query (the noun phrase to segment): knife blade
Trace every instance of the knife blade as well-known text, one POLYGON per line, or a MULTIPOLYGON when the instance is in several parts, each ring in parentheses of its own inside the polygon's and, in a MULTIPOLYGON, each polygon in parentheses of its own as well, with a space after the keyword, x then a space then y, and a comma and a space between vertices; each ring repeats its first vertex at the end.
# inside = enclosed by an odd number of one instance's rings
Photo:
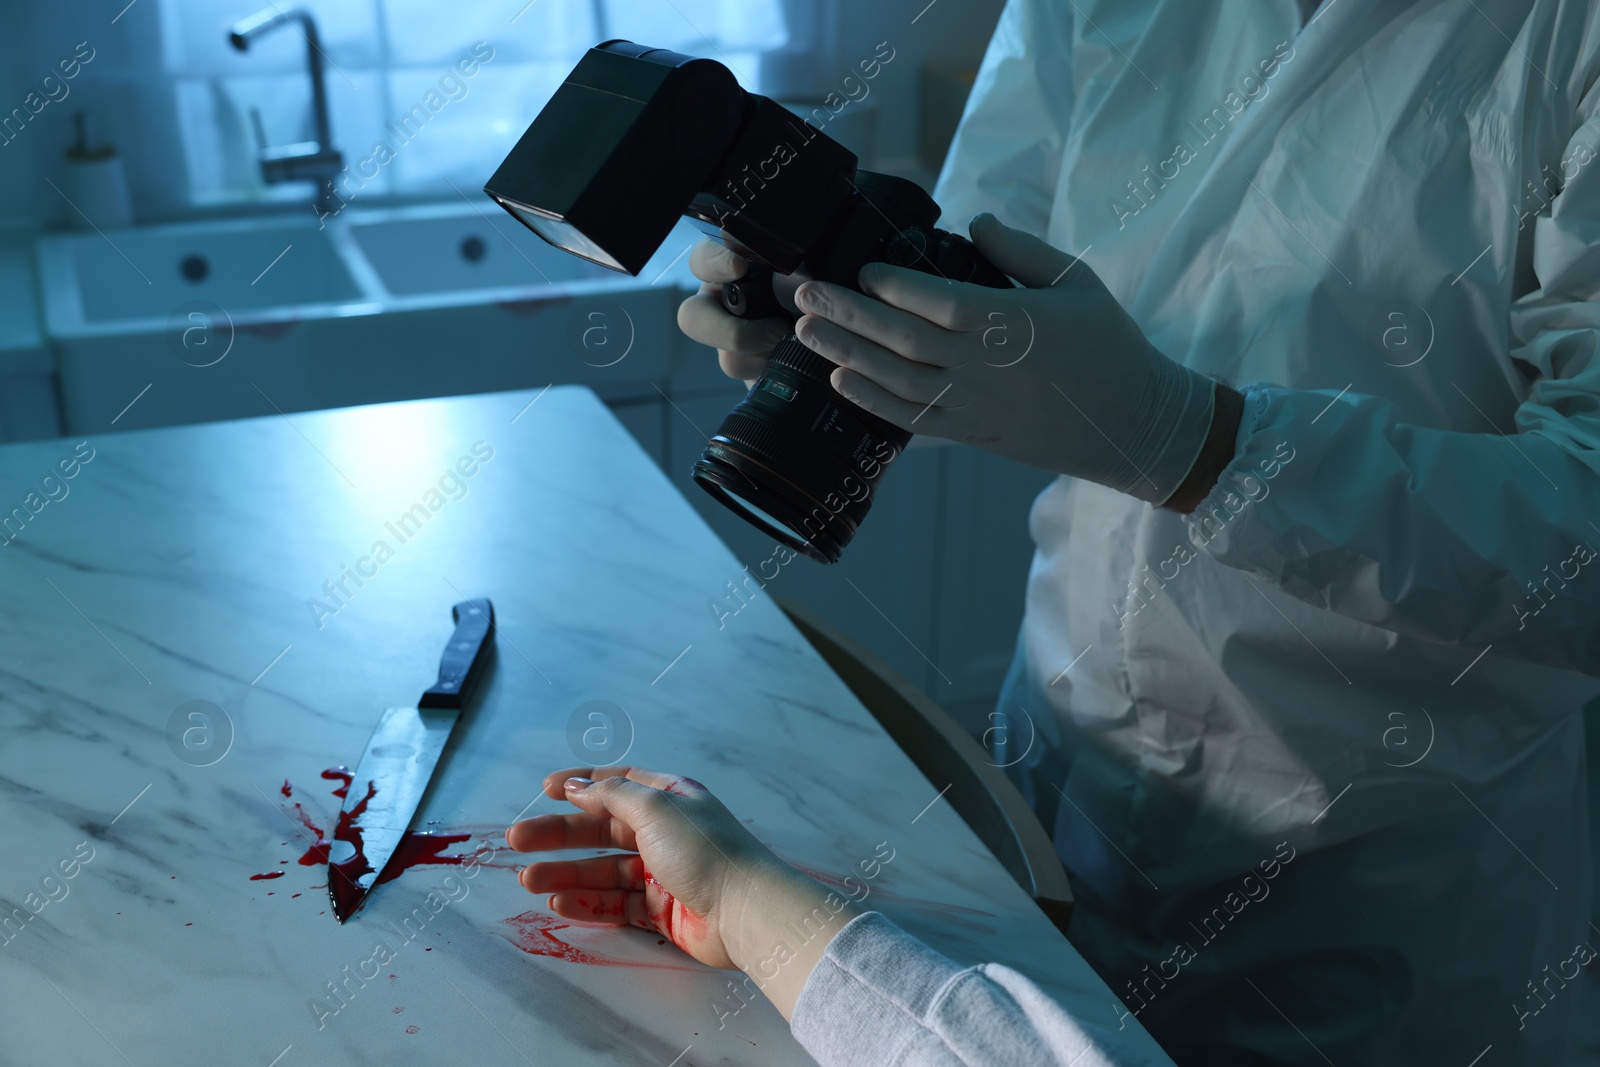
POLYGON ((437 681, 423 693, 415 706, 386 709, 379 720, 352 777, 329 848, 328 889, 335 917, 341 924, 360 907, 408 831, 441 754, 465 704, 482 673, 494 626, 492 602, 486 598, 460 602, 451 609, 456 628, 442 654, 437 681))

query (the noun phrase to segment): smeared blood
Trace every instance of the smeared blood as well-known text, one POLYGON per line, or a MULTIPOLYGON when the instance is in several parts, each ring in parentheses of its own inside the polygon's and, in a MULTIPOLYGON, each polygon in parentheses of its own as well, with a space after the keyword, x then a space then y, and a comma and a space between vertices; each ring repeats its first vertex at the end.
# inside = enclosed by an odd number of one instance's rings
POLYGON ((283 876, 285 872, 279 870, 250 875, 250 880, 266 880, 275 879, 283 876))
POLYGON ((539 911, 530 911, 502 920, 513 931, 501 935, 525 953, 576 963, 603 966, 618 966, 681 970, 698 970, 699 966, 641 962, 615 958, 573 943, 571 933, 591 932, 594 939, 621 936, 622 928, 613 923, 591 923, 567 919, 539 911))
POLYGON ((531 954, 547 956, 571 962, 598 965, 617 965, 618 961, 596 955, 575 946, 558 936, 556 932, 582 926, 598 927, 605 924, 583 924, 540 912, 529 911, 503 921, 516 931, 516 937, 507 938, 519 948, 531 954))
POLYGON ((684 951, 689 951, 686 939, 704 940, 706 935, 706 923, 704 919, 682 904, 646 869, 642 869, 646 890, 647 912, 651 925, 684 951), (651 886, 656 891, 652 902, 651 886))

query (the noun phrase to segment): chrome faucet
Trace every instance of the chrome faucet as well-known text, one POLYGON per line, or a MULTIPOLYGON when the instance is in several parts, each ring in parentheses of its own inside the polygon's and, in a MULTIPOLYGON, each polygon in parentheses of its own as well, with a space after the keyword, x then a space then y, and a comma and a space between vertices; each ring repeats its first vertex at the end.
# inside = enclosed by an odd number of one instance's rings
POLYGON ((307 44, 307 60, 312 92, 312 108, 316 140, 276 146, 267 146, 258 113, 253 115, 262 177, 268 183, 309 180, 319 183, 316 204, 319 214, 334 214, 338 209, 339 199, 332 180, 343 168, 342 154, 332 145, 323 67, 324 58, 315 21, 307 11, 298 8, 286 11, 272 5, 233 25, 229 34, 231 44, 241 52, 247 51, 252 40, 291 22, 298 22, 307 44))

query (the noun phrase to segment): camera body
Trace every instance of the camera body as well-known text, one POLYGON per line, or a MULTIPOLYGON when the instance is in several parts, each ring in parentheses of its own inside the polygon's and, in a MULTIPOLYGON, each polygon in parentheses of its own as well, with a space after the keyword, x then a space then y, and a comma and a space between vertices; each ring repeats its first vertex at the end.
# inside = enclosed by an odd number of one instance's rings
MULTIPOLYGON (((721 63, 623 41, 608 41, 588 51, 485 186, 488 194, 544 240, 603 266, 637 275, 666 238, 681 214, 750 260, 747 276, 723 288, 723 305, 745 319, 792 313, 773 289, 773 276, 784 276, 789 293, 800 280, 818 279, 857 289, 860 267, 878 260, 954 280, 1005 288, 1012 283, 961 237, 935 227, 940 210, 925 190, 905 179, 858 169, 856 155, 771 99, 744 91, 721 63)), ((764 374, 724 422, 691 472, 697 483, 744 518, 796 550, 822 562, 836 562, 870 509, 878 482, 912 435, 844 400, 827 381, 833 365, 789 335, 774 350, 764 374)))

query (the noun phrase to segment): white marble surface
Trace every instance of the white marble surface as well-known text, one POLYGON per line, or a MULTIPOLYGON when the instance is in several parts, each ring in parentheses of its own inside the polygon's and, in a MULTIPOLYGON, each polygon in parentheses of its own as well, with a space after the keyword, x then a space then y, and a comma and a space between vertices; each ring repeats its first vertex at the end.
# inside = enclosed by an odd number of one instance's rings
MULTIPOLYGON (((416 867, 377 889, 357 917, 341 928, 327 912, 323 868, 297 864, 307 841, 290 804, 326 828, 339 807, 321 770, 355 762, 381 709, 412 700, 431 680, 454 600, 489 595, 498 610, 498 653, 438 770, 419 819, 476 836, 449 852, 466 853, 521 813, 560 807, 534 796, 545 771, 580 762, 567 723, 586 701, 613 701, 632 719, 631 761, 700 778, 788 858, 841 878, 886 841, 896 857, 870 884, 869 902, 956 959, 1014 965, 1089 1019, 1116 1030, 1115 1000, 768 600, 760 597, 719 628, 707 603, 743 572, 731 556, 670 484, 588 391, 554 389, 88 437, 94 456, 0 551, 0 817, 6 826, 0 915, 33 914, 0 937, 0 1061, 9 1064, 302 1064, 491 1062, 767 1065, 808 1062, 776 1012, 762 1002, 717 1025, 728 979, 636 930, 560 930, 589 953, 638 965, 579 964, 519 951, 506 919, 542 909, 505 868, 416 867), (181 760, 166 731, 176 708, 196 699, 219 706, 233 726, 231 749, 208 767, 181 760), (494 455, 403 544, 386 529, 479 441, 494 455), (307 602, 384 539, 394 553, 320 628, 307 602), (394 956, 320 1025, 314 1000, 372 956, 380 938, 394 956), (467 894, 433 915, 423 902, 450 875, 467 894), (390 928, 420 906, 427 925, 410 941, 390 928), (44 882, 64 858, 74 877, 44 882)), ((0 510, 20 506, 77 441, 73 439, 0 448, 0 510)))

